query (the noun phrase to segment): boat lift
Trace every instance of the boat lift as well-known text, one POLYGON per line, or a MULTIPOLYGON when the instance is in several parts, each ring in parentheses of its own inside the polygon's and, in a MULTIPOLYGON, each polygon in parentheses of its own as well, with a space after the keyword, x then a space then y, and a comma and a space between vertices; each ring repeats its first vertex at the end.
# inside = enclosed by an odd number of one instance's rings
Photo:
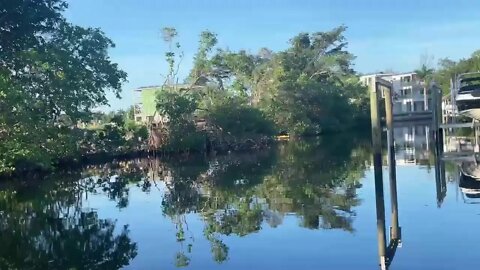
POLYGON ((459 128, 476 127, 480 126, 480 122, 474 120, 470 123, 458 123, 458 119, 461 113, 458 111, 457 100, 458 95, 461 85, 461 80, 469 77, 474 78, 480 81, 480 71, 475 72, 471 72, 459 74, 450 80, 450 101, 448 102, 442 98, 438 96, 438 87, 434 85, 432 94, 433 98, 432 100, 435 104, 441 108, 441 115, 437 115, 437 120, 434 114, 434 121, 439 122, 438 127, 442 129, 452 129, 459 128))

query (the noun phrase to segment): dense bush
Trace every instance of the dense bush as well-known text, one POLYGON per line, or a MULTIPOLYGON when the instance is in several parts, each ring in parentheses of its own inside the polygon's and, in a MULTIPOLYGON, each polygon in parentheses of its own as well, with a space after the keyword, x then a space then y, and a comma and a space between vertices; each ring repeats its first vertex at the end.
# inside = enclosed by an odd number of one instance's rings
POLYGON ((266 118, 263 112, 257 108, 243 104, 239 100, 233 99, 228 99, 220 104, 212 107, 206 116, 209 119, 210 123, 218 127, 225 133, 237 137, 252 137, 260 135, 273 136, 276 132, 273 122, 266 118))

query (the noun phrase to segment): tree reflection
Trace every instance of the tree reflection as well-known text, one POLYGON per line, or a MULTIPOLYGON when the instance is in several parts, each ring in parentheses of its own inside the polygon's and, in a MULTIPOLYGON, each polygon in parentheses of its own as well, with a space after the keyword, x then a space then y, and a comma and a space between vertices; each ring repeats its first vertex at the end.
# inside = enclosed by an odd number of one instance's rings
POLYGON ((0 193, 1 237, 6 248, 0 249, 0 268, 43 269, 116 269, 126 265, 136 256, 137 247, 129 238, 128 226, 118 230, 114 221, 100 219, 95 211, 84 207, 83 202, 93 194, 101 194, 115 202, 118 208, 128 208, 130 191, 150 193, 153 187, 162 193, 162 212, 176 227, 175 233, 178 249, 171 255, 176 267, 187 267, 190 263, 195 238, 187 222, 187 214, 194 213, 203 217, 203 236, 209 243, 213 260, 219 263, 227 261, 230 257, 229 248, 223 240, 230 235, 244 236, 258 232, 265 226, 277 227, 281 225, 285 217, 292 214, 298 218, 299 226, 310 229, 339 229, 352 232, 354 228, 355 208, 361 203, 356 191, 370 160, 369 141, 354 137, 328 138, 282 143, 272 149, 254 153, 234 154, 208 158, 201 156, 168 160, 150 159, 120 161, 85 168, 81 175, 73 174, 66 177, 80 181, 46 181, 40 186, 8 189, 0 193))
POLYGON ((137 245, 130 240, 128 227, 124 226, 120 230, 116 228, 116 221, 100 219, 95 211, 83 207, 81 198, 83 191, 80 182, 50 181, 46 185, 36 188, 29 186, 21 188, 17 187, 15 191, 11 189, 7 189, 0 192, 0 239, 2 239, 2 249, 0 249, 0 269, 118 269, 129 264, 130 260, 137 255, 137 245))
MULTIPOLYGON (((360 139, 332 140, 325 138, 328 144, 320 139, 309 141, 295 141, 280 145, 278 149, 254 154, 231 155, 214 158, 207 163, 207 169, 199 169, 187 176, 181 174, 192 171, 183 165, 169 167, 168 189, 163 202, 164 214, 173 219, 181 236, 180 242, 185 240, 183 229, 188 225, 183 217, 187 213, 195 212, 201 214, 205 220, 204 236, 211 244, 212 255, 217 262, 222 262, 228 259, 228 248, 221 239, 230 235, 243 236, 260 231, 264 222, 273 227, 281 225, 284 216, 293 213, 297 215, 301 226, 312 229, 341 229, 353 232, 353 222, 355 215, 354 207, 361 204, 355 190, 361 186, 360 181, 370 161, 370 150, 368 142, 360 139)), ((189 260, 182 258, 187 265, 189 260)))

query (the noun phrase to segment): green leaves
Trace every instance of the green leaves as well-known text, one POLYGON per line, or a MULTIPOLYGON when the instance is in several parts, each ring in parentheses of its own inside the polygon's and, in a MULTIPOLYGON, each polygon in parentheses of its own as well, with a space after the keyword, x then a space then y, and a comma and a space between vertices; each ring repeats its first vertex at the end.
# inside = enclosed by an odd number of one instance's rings
POLYGON ((171 89, 166 89, 159 92, 157 96, 157 110, 160 116, 165 118, 166 123, 167 133, 162 135, 169 137, 167 143, 164 147, 164 150, 171 151, 187 151, 191 150, 195 151, 203 151, 205 140, 204 134, 202 132, 198 131, 194 121, 194 112, 197 108, 197 102, 192 95, 175 91, 171 89))
POLYGON ((351 114, 355 115, 365 108, 364 103, 368 104, 368 99, 359 96, 359 92, 366 91, 358 82, 352 82, 351 78, 356 76, 350 66, 355 56, 345 51, 346 43, 343 34, 346 28, 342 26, 327 32, 301 33, 290 40, 291 47, 284 51, 276 53, 269 61, 256 67, 254 73, 254 82, 252 90, 252 101, 268 114, 282 131, 297 135, 319 134, 327 130, 336 130, 346 128, 353 124, 351 114))
POLYGON ((0 14, 0 52, 2 56, 0 72, 0 86, 2 98, 0 102, 0 133, 2 145, 0 172, 13 169, 18 163, 34 163, 49 166, 52 161, 76 150, 75 144, 67 143, 74 135, 57 127, 63 124, 59 119, 69 119, 70 125, 85 117, 92 108, 107 104, 106 92, 111 91, 119 97, 122 83, 126 81, 126 73, 120 70, 117 64, 112 62, 108 55, 108 49, 115 45, 99 29, 79 27, 68 23, 61 14, 67 7, 66 2, 61 0, 49 0, 43 1, 21 0, 19 1, 7 1, 0 14))
POLYGON ((271 136, 275 134, 275 129, 272 122, 268 120, 265 116, 259 109, 243 104, 234 98, 227 99, 217 105, 210 108, 207 116, 211 123, 212 124, 218 127, 226 134, 239 138, 253 138, 260 135, 271 136))
POLYGON ((455 78, 455 76, 462 73, 475 72, 480 71, 480 51, 474 51, 469 58, 460 59, 459 61, 453 61, 447 58, 440 59, 438 65, 440 66, 432 76, 435 81, 442 89, 444 94, 450 93, 450 80, 455 78))
POLYGON ((186 120, 195 110, 197 106, 196 102, 192 96, 187 94, 182 94, 182 93, 166 89, 161 91, 157 95, 157 109, 160 114, 168 117, 173 121, 183 119, 181 120, 186 120))

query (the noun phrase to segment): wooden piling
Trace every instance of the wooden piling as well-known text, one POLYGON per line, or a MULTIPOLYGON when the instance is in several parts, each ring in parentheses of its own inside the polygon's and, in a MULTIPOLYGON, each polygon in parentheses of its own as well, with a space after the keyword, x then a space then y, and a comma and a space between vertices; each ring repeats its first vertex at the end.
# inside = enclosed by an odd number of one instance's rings
POLYGON ((434 85, 433 89, 437 94, 437 103, 435 104, 436 108, 438 125, 438 138, 437 142, 438 146, 442 148, 440 152, 443 152, 443 140, 444 136, 443 135, 444 131, 441 127, 443 116, 442 101, 443 97, 441 88, 435 85, 434 85))
POLYGON ((431 88, 432 98, 432 128, 433 126, 432 131, 434 139, 435 142, 437 146, 441 144, 443 148, 443 130, 441 126, 442 122, 443 115, 442 106, 442 96, 441 89, 435 85, 434 84, 431 88))
POLYGON ((386 118, 387 136, 388 152, 389 172, 391 205, 391 233, 390 238, 396 240, 400 239, 400 230, 398 218, 398 205, 397 192, 396 169, 396 165, 395 148, 393 128, 393 114, 392 95, 392 91, 391 87, 384 87, 385 104, 386 118))
POLYGON ((370 98, 371 120, 372 141, 373 149, 374 176, 375 180, 376 207, 377 223, 378 248, 379 254, 380 264, 384 265, 386 261, 386 245, 385 222, 384 194, 383 187, 382 161, 381 144, 381 130, 378 106, 379 93, 376 78, 373 81, 369 86, 370 98))

